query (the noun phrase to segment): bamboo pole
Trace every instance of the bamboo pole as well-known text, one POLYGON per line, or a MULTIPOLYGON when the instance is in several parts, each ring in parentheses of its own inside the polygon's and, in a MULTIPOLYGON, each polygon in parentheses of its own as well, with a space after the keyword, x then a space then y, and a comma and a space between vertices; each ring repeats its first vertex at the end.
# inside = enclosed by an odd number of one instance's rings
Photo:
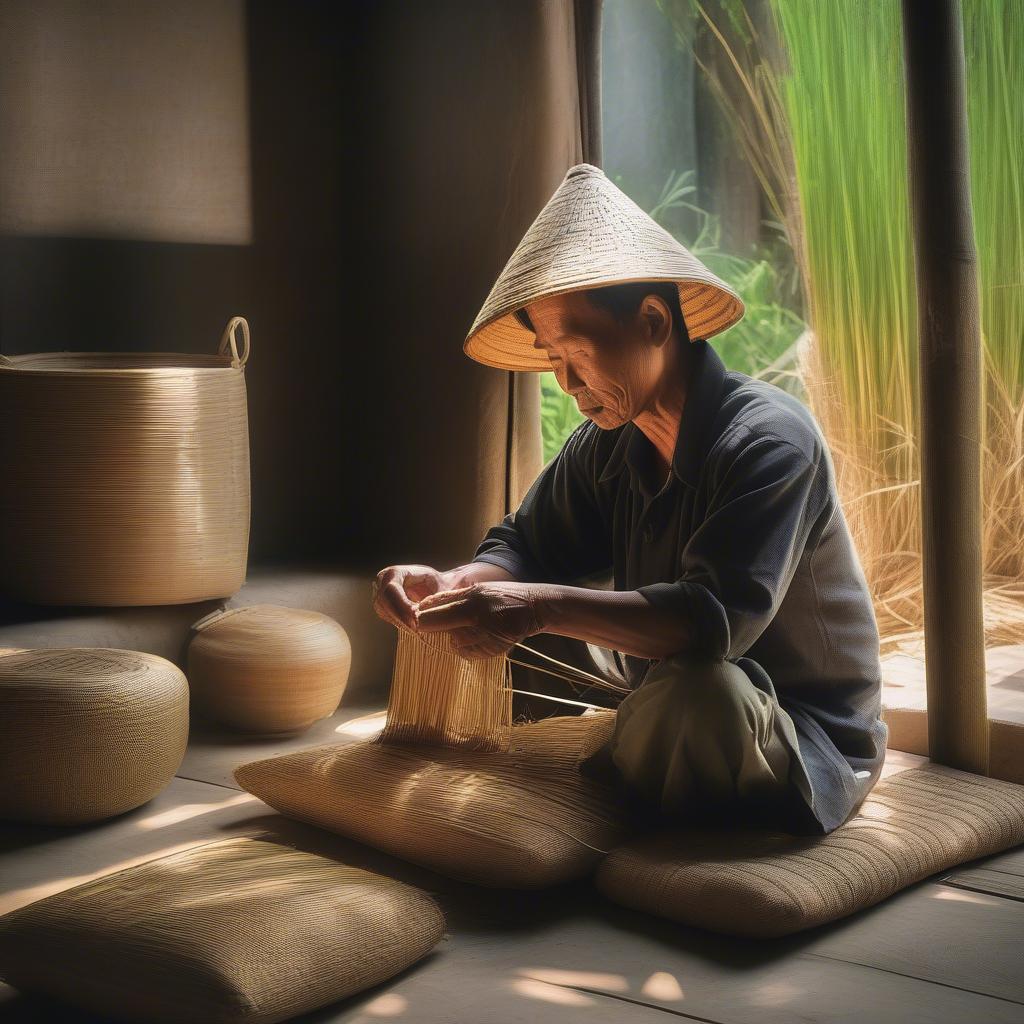
POLYGON ((930 760, 964 770, 988 775, 989 751, 982 590, 981 455, 981 359, 977 265, 972 218, 965 96, 965 64, 960 0, 902 0, 910 193, 918 303, 924 609, 929 745, 930 760))

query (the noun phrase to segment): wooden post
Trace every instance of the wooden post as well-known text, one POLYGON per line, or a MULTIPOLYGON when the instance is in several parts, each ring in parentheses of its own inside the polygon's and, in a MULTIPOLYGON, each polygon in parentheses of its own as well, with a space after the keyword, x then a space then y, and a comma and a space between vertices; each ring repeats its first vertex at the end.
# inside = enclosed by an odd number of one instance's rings
POLYGON ((930 759, 959 769, 988 775, 989 747, 983 617, 980 471, 982 423, 980 334, 976 252, 973 231, 964 83, 965 65, 960 0, 902 0, 910 190, 918 300, 921 419, 921 488, 926 667, 930 759))

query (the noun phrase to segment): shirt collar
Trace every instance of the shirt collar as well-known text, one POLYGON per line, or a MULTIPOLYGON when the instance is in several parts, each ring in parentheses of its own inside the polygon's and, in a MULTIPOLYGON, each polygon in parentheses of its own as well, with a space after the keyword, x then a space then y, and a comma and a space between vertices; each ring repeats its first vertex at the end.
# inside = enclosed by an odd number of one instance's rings
MULTIPOLYGON (((675 476, 684 483, 695 488, 710 445, 710 429, 721 404, 727 370, 717 352, 703 338, 689 343, 696 347, 690 380, 682 414, 672 465, 675 476)), ((637 486, 637 471, 641 449, 652 444, 631 420, 623 426, 599 480, 603 483, 615 476, 627 465, 632 469, 631 480, 637 486)))

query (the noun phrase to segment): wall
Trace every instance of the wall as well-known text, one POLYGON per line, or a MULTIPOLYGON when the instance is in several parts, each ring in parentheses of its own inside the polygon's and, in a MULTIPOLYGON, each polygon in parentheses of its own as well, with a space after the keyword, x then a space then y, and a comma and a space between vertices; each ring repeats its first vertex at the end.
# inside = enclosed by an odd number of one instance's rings
POLYGON ((22 140, 18 160, 0 149, 0 350, 8 354, 56 349, 213 351, 227 317, 241 312, 252 326, 253 352, 248 368, 252 455, 252 560, 305 559, 371 569, 397 561, 427 561, 442 567, 468 558, 480 536, 541 468, 534 378, 521 381, 519 408, 531 430, 519 433, 518 469, 510 474, 506 449, 510 375, 475 364, 462 354, 460 342, 515 243, 580 152, 571 0, 479 4, 470 0, 297 3, 180 0, 164 7, 121 0, 8 0, 0 135, 22 140), (49 119, 25 113, 36 82, 54 73, 40 39, 62 39, 66 82, 49 83, 49 119), (24 143, 39 124, 48 124, 47 149, 24 143), (75 158, 54 133, 74 133, 75 158), (230 115, 236 96, 244 96, 244 111, 230 115))

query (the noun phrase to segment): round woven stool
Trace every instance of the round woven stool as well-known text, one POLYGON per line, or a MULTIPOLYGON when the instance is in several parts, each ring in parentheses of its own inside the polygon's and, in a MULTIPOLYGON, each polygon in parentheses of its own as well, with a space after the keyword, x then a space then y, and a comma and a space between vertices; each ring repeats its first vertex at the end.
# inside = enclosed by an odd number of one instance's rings
POLYGON ((214 612, 193 624, 187 659, 187 674, 196 708, 225 726, 248 733, 288 733, 301 731, 336 711, 347 684, 351 660, 351 648, 347 632, 334 619, 315 611, 263 604, 214 612))
POLYGON ((188 687, 184 674, 168 660, 141 652, 107 648, 64 648, 45 650, 22 650, 0 655, 0 818, 38 823, 64 825, 88 823, 126 812, 150 800, 170 782, 183 759, 188 737, 188 687))

